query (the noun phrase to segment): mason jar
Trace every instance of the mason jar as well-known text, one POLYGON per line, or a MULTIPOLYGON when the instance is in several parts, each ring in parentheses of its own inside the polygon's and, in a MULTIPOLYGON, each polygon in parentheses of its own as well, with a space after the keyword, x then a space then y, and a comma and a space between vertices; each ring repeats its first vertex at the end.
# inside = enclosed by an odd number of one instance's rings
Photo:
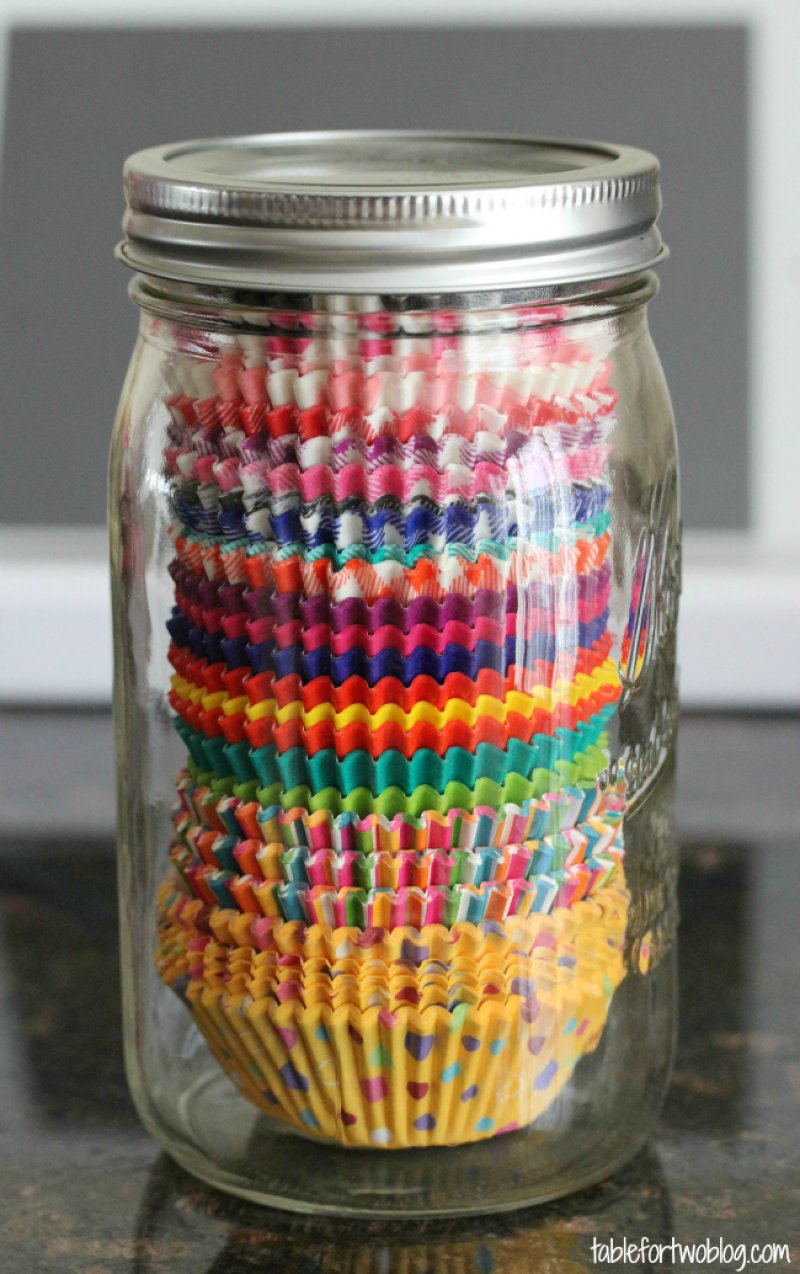
POLYGON ((125 1043, 130 1089, 145 1125, 180 1164, 209 1183, 253 1200, 294 1210, 376 1216, 495 1211, 540 1202, 593 1183, 631 1158, 652 1128, 669 1074, 675 1015, 676 848, 672 816, 680 543, 676 446, 668 392, 646 321, 661 244, 658 161, 630 146, 481 135, 368 132, 265 135, 161 145, 128 159, 122 261, 131 268, 140 328, 114 431, 110 476, 125 1043))

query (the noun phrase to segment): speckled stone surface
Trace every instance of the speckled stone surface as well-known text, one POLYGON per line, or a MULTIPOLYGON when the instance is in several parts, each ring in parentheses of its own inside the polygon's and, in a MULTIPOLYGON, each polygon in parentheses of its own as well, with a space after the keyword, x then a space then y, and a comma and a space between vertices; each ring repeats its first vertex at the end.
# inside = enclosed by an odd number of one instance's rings
MULTIPOLYGON (((788 1243, 792 1266, 800 1262, 800 838, 781 822, 739 841, 730 835, 731 810, 718 815, 709 803, 707 835, 682 846, 681 1037, 673 1082, 656 1135, 646 1150, 625 1170, 595 1189, 542 1208, 471 1221, 358 1224, 299 1218, 238 1202, 197 1183, 168 1161, 141 1128, 128 1098, 121 1056, 114 864, 104 840, 52 834, 3 833, 0 822, 0 1270, 86 1274, 274 1271, 278 1274, 490 1274, 542 1274, 635 1266, 592 1261, 592 1241, 651 1239, 652 1243, 720 1241, 732 1244, 788 1243)), ((649 1269, 733 1269, 717 1261, 695 1265, 668 1254, 649 1269)))

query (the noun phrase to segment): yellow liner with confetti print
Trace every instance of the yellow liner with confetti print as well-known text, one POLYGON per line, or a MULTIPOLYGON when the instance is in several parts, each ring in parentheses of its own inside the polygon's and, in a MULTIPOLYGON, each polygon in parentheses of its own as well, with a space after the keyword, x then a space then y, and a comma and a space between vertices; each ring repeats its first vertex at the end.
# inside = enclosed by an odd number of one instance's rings
MULTIPOLYGON (((396 1148, 467 1143, 529 1125, 548 1109, 569 1080, 579 1059, 597 1048, 613 995, 624 974, 622 950, 630 895, 619 882, 587 901, 478 932, 476 925, 451 931, 395 930, 365 950, 357 947, 354 931, 305 932, 305 941, 286 924, 277 933, 282 942, 266 952, 209 940, 194 967, 169 920, 165 923, 160 971, 168 982, 192 969, 185 996, 195 1020, 216 1057, 243 1094, 270 1115, 307 1134, 352 1147, 396 1148), (292 964, 284 948, 300 947, 292 964), (291 998, 279 1000, 289 982, 291 998)), ((232 937, 224 922, 214 927, 232 937)))

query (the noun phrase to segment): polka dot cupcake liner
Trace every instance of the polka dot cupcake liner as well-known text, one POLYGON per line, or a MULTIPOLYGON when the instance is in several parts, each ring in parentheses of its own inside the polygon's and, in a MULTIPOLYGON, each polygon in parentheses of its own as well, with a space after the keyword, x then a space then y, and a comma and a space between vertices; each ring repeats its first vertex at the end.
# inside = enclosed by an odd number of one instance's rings
POLYGON ((398 1007, 308 1004, 294 998, 279 1002, 269 977, 258 977, 251 948, 217 950, 213 943, 189 975, 184 994, 197 1025, 236 1086, 263 1110, 302 1132, 344 1145, 383 1148, 461 1144, 528 1126, 553 1105, 581 1057, 594 1050, 601 1037, 613 993, 623 976, 622 946, 628 905, 626 889, 608 889, 603 897, 524 922, 507 934, 514 961, 504 1000, 494 996, 445 1002, 455 982, 432 989, 433 1000, 424 1009, 400 1003, 398 1007))
MULTIPOLYGON (((594 958, 581 929, 564 921, 564 909, 556 909, 550 929, 526 933, 521 920, 516 922, 517 945, 505 950, 498 944, 459 954, 460 943, 451 938, 451 950, 441 950, 437 959, 424 942, 412 948, 406 934, 435 934, 437 926, 403 930, 399 959, 387 959, 385 941, 356 949, 347 941, 340 943, 342 950, 332 959, 303 952, 280 955, 275 947, 260 951, 216 941, 211 935, 185 942, 187 959, 182 971, 208 986, 223 985, 229 990, 245 987, 253 1000, 271 996, 280 1004, 296 1002, 299 1007, 351 1005, 365 1011, 376 1006, 388 1008, 445 1006, 453 1013, 462 1003, 479 1009, 487 1001, 505 1005, 520 993, 529 972, 530 945, 552 947, 575 940, 586 964, 594 958)), ((163 929, 164 979, 175 985, 173 954, 180 945, 180 938, 172 935, 166 912, 163 929)), ((222 923, 218 914, 211 928, 220 930, 222 923)), ((228 921, 228 934, 242 927, 228 921)), ((496 922, 483 922, 484 931, 496 922)), ((188 982, 177 988, 182 995, 188 982)))

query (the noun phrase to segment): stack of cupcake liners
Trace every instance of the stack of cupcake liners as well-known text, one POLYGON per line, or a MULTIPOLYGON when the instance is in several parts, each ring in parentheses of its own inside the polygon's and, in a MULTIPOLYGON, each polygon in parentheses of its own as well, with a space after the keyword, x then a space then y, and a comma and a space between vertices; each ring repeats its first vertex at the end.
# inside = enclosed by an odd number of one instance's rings
POLYGON ((514 843, 498 836, 492 811, 485 808, 448 824, 422 818, 416 828, 407 814, 375 826, 376 820, 308 819, 303 809, 288 811, 223 797, 219 802, 211 789, 197 785, 175 819, 176 838, 170 856, 188 891, 208 904, 309 923, 350 924, 371 928, 498 919, 565 906, 602 888, 621 865, 621 800, 609 797, 596 803, 590 790, 566 789, 563 802, 531 801, 509 821, 507 809, 502 820, 519 831, 538 831, 541 836, 514 843))
POLYGON ((392 1148, 474 1141, 530 1124, 557 1098, 581 1056, 596 1048, 619 980, 627 912, 623 842, 624 780, 608 785, 608 729, 621 695, 609 609, 611 599, 609 437, 615 421, 609 365, 518 308, 501 336, 484 329, 482 315, 351 313, 272 316, 277 331, 233 340, 203 359, 175 353, 164 368, 170 417, 165 462, 174 516, 171 706, 189 757, 178 782, 170 872, 159 895, 159 973, 184 998, 212 1051, 240 1090, 262 1109, 302 1131, 346 1144, 392 1148))
POLYGON ((610 999, 623 974, 622 948, 628 894, 610 884, 594 899, 542 916, 498 924, 404 927, 387 932, 259 920, 218 908, 212 930, 208 911, 193 910, 185 894, 163 894, 159 958, 162 976, 183 991, 210 1046, 242 1091, 266 1111, 299 1127, 353 1146, 434 1145, 476 1140, 525 1126, 549 1108, 581 1056, 597 1047, 610 999))

